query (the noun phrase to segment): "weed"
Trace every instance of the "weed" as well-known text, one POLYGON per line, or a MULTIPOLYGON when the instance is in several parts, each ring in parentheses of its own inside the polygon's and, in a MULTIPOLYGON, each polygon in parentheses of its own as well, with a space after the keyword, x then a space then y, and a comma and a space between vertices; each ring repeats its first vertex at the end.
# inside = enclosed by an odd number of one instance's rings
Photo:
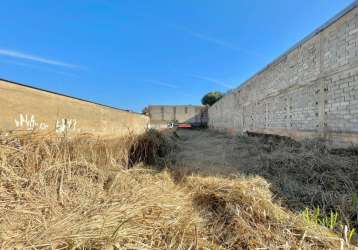
POLYGON ((358 203, 358 196, 356 192, 353 192, 352 195, 352 207, 354 208, 358 208, 358 205, 357 207, 358 203))
POLYGON ((338 217, 338 213, 337 212, 333 212, 331 211, 329 215, 322 218, 319 223, 324 226, 332 230, 337 226, 338 217))
MULTIPOLYGON (((305 249, 340 249, 340 238, 331 235, 329 230, 314 223, 307 223, 297 214, 277 203, 271 190, 271 185, 265 177, 255 176, 217 177, 188 174, 174 181, 169 171, 148 168, 148 164, 158 165, 164 158, 178 154, 171 152, 170 140, 155 132, 137 137, 133 135, 120 138, 104 139, 89 135, 79 135, 73 138, 52 136, 43 137, 33 134, 9 137, 0 140, 0 249, 164 249, 251 249, 260 248, 273 249, 293 247, 305 249)), ((312 214, 308 209, 305 217, 318 222, 322 219, 322 209, 316 209, 312 214)), ((190 143, 190 136, 185 137, 179 134, 180 139, 172 139, 182 143, 190 143)), ((338 219, 333 213, 326 223, 333 226, 338 219)), ((355 232, 351 230, 346 237, 353 239, 355 232)), ((169 170, 175 172, 175 167, 181 167, 180 162, 169 170)), ((190 153, 195 153, 195 147, 189 147, 190 153)), ((200 141, 200 148, 209 146, 200 141)), ((206 159, 216 154, 204 154, 206 159)))
POLYGON ((305 217, 307 222, 310 222, 324 226, 332 230, 336 227, 337 223, 338 213, 336 212, 332 212, 332 210, 328 216, 321 215, 320 213, 320 209, 321 208, 317 207, 313 209, 313 212, 309 212, 311 211, 307 208, 304 210, 304 217, 305 217))
POLYGON ((356 229, 354 228, 353 228, 349 231, 348 235, 348 239, 350 243, 351 242, 353 238, 356 233, 356 229))

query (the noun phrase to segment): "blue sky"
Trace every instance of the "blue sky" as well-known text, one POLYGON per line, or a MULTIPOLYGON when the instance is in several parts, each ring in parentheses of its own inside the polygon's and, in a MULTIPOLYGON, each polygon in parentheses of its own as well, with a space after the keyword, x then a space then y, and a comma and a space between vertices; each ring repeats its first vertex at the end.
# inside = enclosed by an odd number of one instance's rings
POLYGON ((0 4, 1 8, 0 51, 0 78, 16 81, 38 87, 67 94, 117 107, 140 111, 148 104, 199 104, 202 96, 209 91, 217 90, 223 92, 237 86, 308 34, 350 4, 352 0, 206 0, 65 0, 58 1, 46 0, 2 0, 0 4))

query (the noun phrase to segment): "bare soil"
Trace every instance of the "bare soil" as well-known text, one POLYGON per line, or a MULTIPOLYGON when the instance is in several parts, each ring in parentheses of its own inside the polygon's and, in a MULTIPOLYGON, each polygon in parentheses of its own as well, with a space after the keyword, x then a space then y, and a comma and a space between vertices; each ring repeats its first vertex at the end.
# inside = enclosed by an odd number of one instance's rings
POLYGON ((296 212, 300 212, 307 208, 312 209, 319 207, 323 216, 329 215, 331 211, 338 211, 341 223, 357 228, 358 224, 358 208, 356 199, 358 191, 358 163, 357 148, 340 149, 328 149, 322 142, 315 140, 310 140, 298 142, 288 138, 275 136, 233 136, 223 133, 214 132, 206 130, 180 130, 176 131, 178 149, 175 156, 176 170, 185 175, 199 174, 206 176, 222 176, 233 178, 240 176, 261 176, 269 183, 274 194, 276 202, 285 206, 296 212))

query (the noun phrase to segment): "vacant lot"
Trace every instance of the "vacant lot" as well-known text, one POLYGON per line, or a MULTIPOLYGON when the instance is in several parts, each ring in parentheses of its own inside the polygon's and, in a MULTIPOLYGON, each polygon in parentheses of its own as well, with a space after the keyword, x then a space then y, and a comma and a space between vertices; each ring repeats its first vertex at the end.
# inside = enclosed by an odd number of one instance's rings
POLYGON ((310 140, 299 142, 283 137, 259 136, 252 137, 242 136, 231 136, 227 134, 208 131, 204 130, 200 131, 180 130, 176 132, 178 136, 177 144, 179 149, 175 153, 177 170, 204 175, 217 176, 257 175, 265 178, 282 200, 287 201, 289 205, 299 208, 306 205, 315 205, 329 209, 334 208, 334 204, 326 204, 331 201, 335 203, 347 201, 351 201, 358 189, 358 148, 336 149, 329 149, 322 143, 316 140, 310 140))
POLYGON ((34 134, 18 136, 0 136, 0 247, 6 249, 200 249, 349 249, 348 241, 354 243, 354 226, 356 226, 357 157, 355 149, 330 151, 318 142, 298 143, 287 139, 231 136, 207 131, 183 131, 163 135, 152 131, 140 137, 131 136, 108 140, 81 134, 75 138, 44 136, 34 134))
POLYGON ((331 212, 335 213, 338 222, 330 226, 337 231, 341 231, 339 224, 349 225, 352 230, 358 226, 358 205, 357 201, 358 185, 358 148, 337 149, 327 148, 322 142, 315 140, 310 140, 299 142, 284 137, 264 136, 232 136, 222 133, 213 132, 205 130, 199 131, 181 130, 177 132, 179 149, 175 155, 177 170, 182 171, 184 175, 195 174, 210 176, 224 176, 234 179, 239 176, 259 176, 265 179, 270 185, 270 190, 274 193, 276 202, 297 212, 307 209, 316 210, 315 213, 320 212, 315 222, 327 216, 331 219, 331 212))

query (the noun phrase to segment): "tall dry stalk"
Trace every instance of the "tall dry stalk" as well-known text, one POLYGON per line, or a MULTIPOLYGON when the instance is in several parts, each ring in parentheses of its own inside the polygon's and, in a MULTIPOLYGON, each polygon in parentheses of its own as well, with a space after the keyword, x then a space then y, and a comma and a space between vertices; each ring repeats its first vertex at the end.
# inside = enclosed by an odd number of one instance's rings
POLYGON ((77 136, 73 138, 31 135, 0 137, 0 248, 5 249, 149 249, 234 249, 258 247, 279 247, 284 248, 290 245, 304 248, 335 249, 340 246, 340 238, 329 235, 329 231, 316 225, 309 225, 302 222, 300 215, 294 214, 274 203, 267 182, 261 178, 245 178, 191 177, 173 181, 172 174, 166 170, 160 171, 148 168, 142 163, 158 165, 168 149, 168 139, 155 132, 138 137, 131 136, 108 140, 88 135, 77 136))

